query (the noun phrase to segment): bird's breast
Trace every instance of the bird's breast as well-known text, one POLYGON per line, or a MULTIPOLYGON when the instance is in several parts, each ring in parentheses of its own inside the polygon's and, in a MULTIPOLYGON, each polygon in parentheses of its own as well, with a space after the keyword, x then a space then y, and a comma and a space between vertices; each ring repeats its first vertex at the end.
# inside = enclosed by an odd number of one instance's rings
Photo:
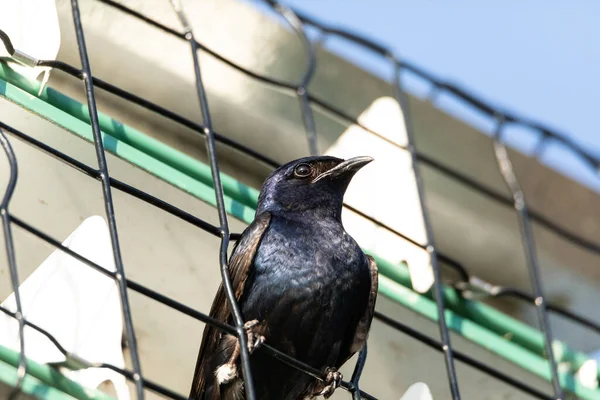
POLYGON ((267 341, 275 347, 317 367, 334 363, 342 349, 349 348, 358 320, 365 309, 370 287, 370 273, 366 257, 353 239, 346 234, 341 224, 319 222, 278 220, 274 218, 261 241, 240 303, 245 320, 258 319, 268 325, 267 341))
POLYGON ((259 247, 255 261, 256 272, 275 276, 280 275, 290 278, 303 276, 307 275, 316 279, 339 278, 357 271, 366 265, 364 255, 356 243, 345 231, 339 222, 279 220, 275 219, 264 236, 259 247))

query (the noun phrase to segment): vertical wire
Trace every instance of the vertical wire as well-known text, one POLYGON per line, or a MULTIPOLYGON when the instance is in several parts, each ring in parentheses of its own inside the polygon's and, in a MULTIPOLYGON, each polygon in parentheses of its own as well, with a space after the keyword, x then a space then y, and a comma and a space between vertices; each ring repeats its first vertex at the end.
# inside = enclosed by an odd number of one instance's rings
POLYGON ((242 314, 236 300, 229 272, 227 254, 230 238, 227 213, 225 208, 223 188, 220 176, 219 166, 215 143, 215 136, 207 96, 202 79, 198 54, 198 46, 181 4, 180 0, 170 0, 171 4, 175 11, 185 31, 185 39, 190 43, 194 67, 197 94, 199 101, 204 124, 205 141, 210 162, 220 225, 221 241, 219 258, 221 275, 227 297, 232 309, 237 334, 240 346, 241 362, 244 379, 244 386, 247 400, 252 400, 256 398, 250 363, 247 338, 242 314))
POLYGON ((414 138, 410 116, 409 105, 405 94, 402 88, 400 76, 402 67, 400 62, 392 56, 388 55, 394 65, 393 77, 395 97, 401 112, 403 114, 407 138, 407 149, 411 156, 411 162, 413 169, 417 190, 426 236, 427 243, 425 249, 429 256, 434 276, 433 291, 437 307, 439 328, 449 384, 453 400, 459 400, 460 396, 457 377, 454 362, 454 356, 444 312, 445 308, 444 299, 439 267, 437 250, 435 244, 428 212, 426 205, 425 193, 418 163, 417 158, 414 138))
POLYGON ((316 57, 313 46, 305 32, 304 25, 295 13, 290 9, 276 1, 272 0, 265 0, 274 10, 284 18, 297 34, 301 41, 306 54, 307 65, 300 84, 296 88, 296 94, 300 102, 302 117, 309 147, 310 155, 314 156, 319 155, 317 139, 316 127, 308 96, 308 86, 314 75, 316 68, 316 57))
POLYGON ((501 135, 504 124, 504 118, 498 115, 496 130, 493 140, 494 152, 497 164, 506 185, 512 194, 514 202, 513 204, 518 217, 523 248, 526 255, 527 265, 530 276, 531 283, 534 291, 536 311, 540 327, 544 334, 545 346, 549 362, 555 399, 560 400, 564 397, 558 374, 558 370, 552 346, 553 341, 553 337, 547 313, 547 307, 543 292, 541 279, 535 246, 533 233, 531 227, 528 210, 524 194, 515 173, 509 156, 506 148, 501 139, 501 135))
POLYGON ((71 0, 71 5, 80 58, 82 66, 82 79, 84 83, 88 108, 99 170, 99 175, 102 185, 104 203, 110 234, 116 271, 115 279, 118 284, 122 310, 126 331, 126 337, 130 351, 134 373, 133 374, 138 399, 143 399, 144 395, 140 361, 128 297, 124 267, 122 261, 115 216, 107 162, 102 138, 100 130, 91 71, 79 8, 77 0, 71 0))
POLYGON ((12 287, 15 298, 16 308, 15 317, 18 323, 19 343, 19 365, 17 371, 17 381, 13 392, 10 397, 12 398, 20 391, 22 384, 27 372, 24 338, 24 330, 25 322, 23 314, 19 288, 19 282, 14 243, 11 227, 11 219, 8 211, 8 207, 14 193, 18 177, 18 166, 15 154, 7 138, 2 130, 0 130, 0 144, 4 150, 9 164, 9 180, 3 197, 0 203, 0 216, 2 220, 4 238, 9 268, 12 287))
POLYGON ((367 343, 366 341, 359 354, 351 379, 353 385, 352 398, 354 400, 361 400, 361 395, 359 386, 359 382, 362 375, 363 370, 366 363, 368 349, 367 351, 367 343))

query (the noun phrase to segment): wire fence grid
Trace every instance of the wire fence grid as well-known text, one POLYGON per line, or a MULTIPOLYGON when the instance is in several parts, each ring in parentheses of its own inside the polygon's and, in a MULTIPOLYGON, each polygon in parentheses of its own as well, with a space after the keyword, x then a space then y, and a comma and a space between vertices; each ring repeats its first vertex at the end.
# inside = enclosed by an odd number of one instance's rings
MULTIPOLYGON (((196 123, 182 116, 93 76, 88 57, 78 0, 70 0, 82 69, 60 61, 27 59, 31 65, 48 66, 78 78, 83 82, 99 169, 93 168, 0 121, 0 141, 10 166, 10 178, 0 205, 0 209, 11 282, 16 301, 16 313, 0 306, 0 311, 18 320, 20 344, 18 378, 13 395, 19 393, 27 372, 23 327, 28 326, 46 336, 65 356, 67 361, 90 367, 105 367, 120 373, 135 384, 137 399, 144 399, 144 387, 172 399, 188 398, 142 376, 128 296, 129 289, 237 337, 241 345, 241 361, 247 399, 255 399, 243 320, 235 298, 227 267, 227 249, 230 241, 239 239, 239 234, 230 233, 215 143, 219 142, 272 167, 280 166, 274 160, 215 132, 212 125, 210 109, 202 78, 198 51, 205 52, 242 73, 262 82, 295 92, 299 101, 310 155, 318 154, 316 128, 311 106, 316 105, 410 153, 428 242, 422 244, 350 206, 345 207, 426 251, 430 258, 434 273, 434 298, 437 306, 440 340, 429 337, 402 323, 378 312, 374 318, 444 354, 450 392, 453 399, 461 399, 454 363, 457 359, 534 397, 542 399, 563 399, 563 394, 552 346, 553 339, 548 317, 548 310, 600 334, 600 324, 586 317, 547 302, 544 297, 531 227, 531 220, 580 247, 600 255, 600 246, 571 232, 534 211, 529 211, 502 139, 502 130, 508 123, 524 126, 540 133, 540 148, 548 141, 559 142, 579 157, 594 171, 598 171, 600 160, 564 136, 540 124, 497 109, 460 88, 444 82, 425 71, 396 57, 388 48, 351 32, 324 24, 272 0, 263 1, 284 18, 301 40, 306 54, 306 68, 299 84, 282 81, 250 71, 201 44, 195 38, 180 0, 169 0, 184 31, 179 32, 113 0, 97 0, 189 43, 193 59, 195 82, 204 124, 196 123), (114 279, 118 286, 125 327, 126 339, 130 349, 133 370, 121 369, 111 365, 90 363, 65 350, 51 334, 23 318, 12 228, 13 224, 96 270, 114 279), (204 136, 214 185, 220 226, 215 226, 144 191, 111 177, 108 172, 94 92, 95 86, 181 124, 204 136), (235 325, 230 326, 127 278, 121 257, 112 196, 112 189, 127 193, 220 238, 219 264, 221 276, 233 313, 235 325), (435 247, 419 171, 420 164, 425 164, 498 202, 515 208, 519 221, 533 293, 527 293, 514 288, 498 286, 472 275, 466 267, 451 257, 438 251, 435 247), (10 201, 18 180, 18 164, 6 133, 69 165, 87 176, 100 180, 116 268, 116 272, 111 272, 64 246, 57 240, 9 212, 10 201), (453 287, 466 298, 476 292, 491 297, 512 297, 535 306, 543 334, 552 380, 553 394, 545 393, 530 385, 453 348, 444 314, 445 305, 440 274, 441 263, 457 271, 460 277, 453 287), (497 130, 493 138, 494 152, 500 172, 513 197, 508 197, 422 154, 415 148, 406 93, 400 83, 404 72, 413 73, 431 83, 434 92, 445 91, 496 121, 497 130), (307 88, 313 78, 317 62, 315 49, 306 32, 306 24, 320 30, 322 42, 332 35, 343 38, 388 60, 390 64, 396 100, 405 118, 408 145, 401 146, 360 123, 356 118, 310 93, 307 88)), ((373 399, 377 397, 359 389, 360 376, 367 360, 366 345, 358 358, 351 380, 342 382, 341 387, 351 393, 353 399, 373 399)), ((325 380, 324 373, 269 346, 268 341, 258 349, 318 379, 325 380)), ((4 32, 0 31, 0 39, 13 58, 20 54, 4 32)))

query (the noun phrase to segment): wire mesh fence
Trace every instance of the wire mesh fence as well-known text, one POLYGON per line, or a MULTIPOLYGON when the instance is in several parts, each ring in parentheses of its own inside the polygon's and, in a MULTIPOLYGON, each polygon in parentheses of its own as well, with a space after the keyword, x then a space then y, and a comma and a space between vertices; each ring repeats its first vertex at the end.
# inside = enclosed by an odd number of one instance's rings
MULTIPOLYGON (((310 154, 318 155, 317 132, 312 107, 316 105, 410 153, 426 232, 426 243, 420 243, 349 205, 345 207, 403 239, 425 250, 429 256, 434 274, 433 297, 436 301, 440 339, 431 338, 406 325, 379 312, 374 315, 379 321, 412 337, 444 355, 450 393, 453 399, 461 399, 455 365, 457 359, 534 397, 542 399, 563 399, 563 385, 553 349, 554 342, 547 312, 555 313, 600 334, 600 324, 596 321, 548 302, 544 295, 530 222, 534 221, 580 247, 600 255, 600 246, 560 226, 534 211, 529 210, 502 139, 502 130, 507 124, 523 125, 540 133, 540 142, 555 141, 565 146, 596 172, 600 164, 600 160, 565 137, 539 124, 496 109, 460 88, 444 82, 419 68, 398 58, 386 47, 350 32, 324 24, 272 0, 265 1, 274 11, 283 17, 300 39, 306 54, 306 68, 299 83, 291 83, 255 73, 224 57, 195 38, 180 0, 170 0, 173 10, 178 17, 182 31, 172 29, 124 5, 111 0, 96 0, 188 43, 191 51, 196 87, 203 123, 199 124, 169 110, 93 76, 88 54, 78 0, 70 0, 82 68, 78 68, 60 61, 29 59, 32 65, 53 67, 79 79, 83 84, 99 169, 94 168, 0 121, 0 141, 10 166, 10 177, 0 207, 11 282, 16 301, 16 312, 0 307, 2 311, 18 320, 20 343, 18 377, 14 394, 20 391, 28 366, 25 354, 24 327, 28 326, 48 337, 70 362, 89 367, 105 367, 120 373, 135 384, 137 398, 144 399, 144 387, 173 399, 187 398, 155 382, 148 380, 142 373, 127 290, 132 290, 189 316, 237 337, 241 345, 241 362, 247 399, 255 398, 243 317, 237 304, 227 268, 227 251, 230 241, 238 239, 240 235, 230 232, 216 146, 219 142, 272 167, 280 166, 271 158, 214 131, 198 53, 204 52, 253 79, 293 92, 298 98, 310 154), (127 343, 131 352, 132 371, 105 364, 91 363, 68 352, 47 330, 24 319, 19 292, 19 281, 12 228, 13 224, 92 268, 114 279, 119 289, 127 343), (95 97, 96 87, 129 101, 191 129, 204 137, 208 155, 219 221, 219 225, 213 225, 155 196, 109 175, 95 97), (233 312, 235 326, 229 326, 158 292, 127 278, 122 260, 112 194, 113 188, 137 198, 220 238, 219 264, 221 277, 233 312), (523 246, 531 279, 532 293, 487 282, 470 273, 468 268, 448 255, 438 251, 435 245, 419 170, 423 163, 502 204, 514 207, 519 219, 523 246), (7 134, 24 142, 100 182, 113 252, 116 272, 109 271, 65 246, 47 234, 9 212, 11 198, 18 181, 18 164, 7 134), (440 275, 441 262, 457 271, 461 279, 452 286, 466 298, 475 292, 491 297, 511 297, 533 305, 539 318, 553 390, 552 394, 545 393, 525 381, 518 379, 453 348, 446 320, 445 294, 440 275), (496 121, 497 129, 494 139, 494 150, 498 167, 512 195, 508 197, 421 153, 415 148, 406 93, 402 85, 402 75, 408 72, 415 74, 431 83, 435 91, 447 92, 496 121), (332 36, 340 37, 389 61, 396 101, 405 118, 409 144, 402 146, 386 138, 337 107, 310 93, 308 89, 316 68, 316 51, 306 32, 307 24, 321 33, 320 42, 332 36)), ((359 387, 361 374, 367 360, 366 346, 358 357, 352 378, 341 385, 356 399, 374 399, 376 395, 363 392, 359 387)), ((325 380, 324 373, 269 346, 268 340, 259 349, 317 379, 325 380)), ((18 55, 7 34, 0 31, 0 38, 10 55, 18 55)))

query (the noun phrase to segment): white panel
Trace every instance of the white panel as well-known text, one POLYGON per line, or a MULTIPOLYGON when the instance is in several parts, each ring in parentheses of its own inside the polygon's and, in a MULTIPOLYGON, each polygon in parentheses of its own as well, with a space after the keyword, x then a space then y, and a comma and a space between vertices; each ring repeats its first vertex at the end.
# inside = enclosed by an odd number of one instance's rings
POLYGON ((418 382, 410 386, 404 395, 399 400, 433 400, 431 392, 426 384, 418 382))
MULTIPOLYGON (((123 331, 119 292, 114 280, 59 250, 55 250, 19 287, 24 318, 47 331, 67 350, 90 362, 107 363, 124 369, 124 360, 121 345, 123 331)), ((103 217, 95 216, 86 219, 65 241, 63 245, 110 271, 115 272, 112 249, 107 225, 103 217)), ((111 370, 102 368, 91 368, 77 371, 62 370, 65 375, 86 387, 97 388, 103 381, 110 380, 114 384, 119 400, 129 399, 129 393, 124 377, 111 370)), ((25 326, 25 355, 41 364, 63 362, 66 358, 42 333, 25 326)), ((18 322, 2 312, 0 316, 0 344, 19 352, 18 322)), ((1 305, 15 313, 16 309, 15 296, 12 292, 1 305)))

